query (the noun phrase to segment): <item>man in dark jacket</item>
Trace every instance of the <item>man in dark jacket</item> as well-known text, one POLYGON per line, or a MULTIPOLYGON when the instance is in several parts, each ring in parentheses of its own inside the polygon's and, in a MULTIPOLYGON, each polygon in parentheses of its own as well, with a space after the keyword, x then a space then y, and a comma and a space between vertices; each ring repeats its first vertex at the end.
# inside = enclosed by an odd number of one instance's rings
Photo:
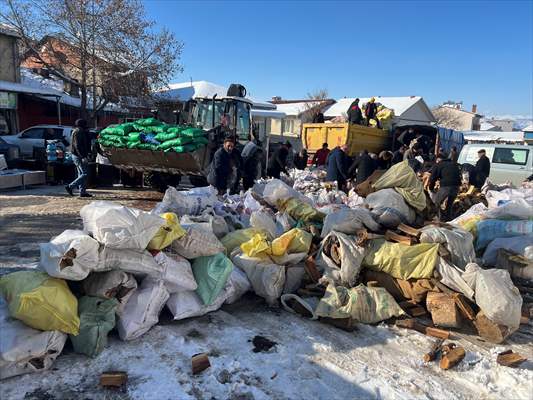
POLYGON ((71 147, 72 159, 77 171, 77 178, 69 184, 65 186, 66 191, 72 196, 73 194, 73 188, 79 187, 79 197, 93 197, 86 190, 86 182, 88 171, 88 157, 90 153, 91 144, 86 120, 78 119, 75 123, 76 128, 72 131, 71 142, 71 147))
POLYGON ((289 153, 289 148, 285 142, 274 152, 270 160, 268 169, 267 173, 270 177, 280 179, 280 173, 282 172, 288 175, 287 169, 287 160, 289 153))
POLYGON ((449 157, 452 161, 457 163, 459 155, 458 151, 456 146, 452 146, 449 157))
POLYGON ((224 141, 223 146, 215 152, 208 177, 208 182, 218 190, 219 195, 223 195, 227 190, 230 184, 230 180, 235 162, 233 152, 235 144, 232 138, 226 138, 224 141))
POLYGON ((351 177, 356 177, 356 183, 359 184, 365 181, 376 169, 376 161, 369 155, 367 150, 363 150, 351 165, 348 171, 348 175, 351 177))
POLYGON ((378 129, 379 127, 379 122, 376 115, 377 115, 377 107, 375 103, 375 99, 373 96, 366 105, 365 109, 366 125, 369 126, 370 124, 370 120, 374 119, 377 124, 378 129))
POLYGON ((478 156, 479 158, 475 166, 476 184, 475 186, 479 189, 481 189, 485 183, 486 180, 490 174, 490 161, 486 154, 486 150, 482 149, 478 151, 478 156))
POLYGON ((363 121, 362 112, 359 106, 359 98, 356 98, 352 103, 349 108, 347 112, 349 124, 356 124, 360 125, 363 121))
POLYGON ((303 170, 307 167, 308 159, 308 154, 306 149, 302 149, 295 157, 294 164, 295 168, 300 169, 298 170, 303 170))
POLYGON ((320 111, 318 111, 313 117, 312 123, 323 123, 325 122, 324 118, 324 114, 320 111))
POLYGON ((436 181, 440 180, 440 187, 433 200, 438 209, 438 216, 440 221, 448 221, 451 219, 451 215, 453 203, 458 193, 461 182, 461 172, 458 164, 448 159, 447 154, 440 154, 437 158, 437 162, 432 171, 429 183, 429 188, 432 192, 434 190, 436 181), (445 199, 447 201, 445 210, 442 214, 441 206, 445 199))
POLYGON ((403 145, 393 153, 391 164, 394 165, 398 163, 403 161, 405 151, 407 150, 407 146, 403 145))
POLYGON ((348 177, 347 169, 348 157, 346 153, 347 151, 347 146, 343 144, 343 146, 335 148, 329 155, 326 162, 327 166, 327 174, 326 181, 337 181, 338 186, 339 190, 345 190, 348 177))
POLYGON ((241 154, 242 159, 243 163, 242 173, 243 179, 243 189, 246 191, 254 185, 256 179, 259 179, 261 175, 263 153, 261 147, 254 142, 250 139, 249 143, 245 146, 241 154))

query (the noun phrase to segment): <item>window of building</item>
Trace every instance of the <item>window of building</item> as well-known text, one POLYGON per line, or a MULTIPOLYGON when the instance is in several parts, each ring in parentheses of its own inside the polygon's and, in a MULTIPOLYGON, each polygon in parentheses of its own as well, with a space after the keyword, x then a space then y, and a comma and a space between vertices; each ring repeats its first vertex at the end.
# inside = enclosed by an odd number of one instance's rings
POLYGON ((498 163, 516 165, 526 165, 528 157, 529 149, 522 149, 500 148, 496 148, 494 153, 493 160, 494 163, 498 163))

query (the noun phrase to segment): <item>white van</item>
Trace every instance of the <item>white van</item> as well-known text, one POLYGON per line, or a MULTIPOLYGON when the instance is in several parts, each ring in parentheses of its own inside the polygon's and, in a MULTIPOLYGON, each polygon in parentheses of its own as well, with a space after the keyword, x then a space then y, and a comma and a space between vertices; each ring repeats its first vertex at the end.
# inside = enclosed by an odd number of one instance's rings
POLYGON ((491 163, 489 179, 492 183, 500 184, 511 181, 514 185, 519 185, 531 175, 533 174, 533 146, 529 145, 484 144, 468 144, 463 147, 458 159, 458 163, 463 164, 467 163, 475 165, 478 159, 478 151, 484 149, 491 163))

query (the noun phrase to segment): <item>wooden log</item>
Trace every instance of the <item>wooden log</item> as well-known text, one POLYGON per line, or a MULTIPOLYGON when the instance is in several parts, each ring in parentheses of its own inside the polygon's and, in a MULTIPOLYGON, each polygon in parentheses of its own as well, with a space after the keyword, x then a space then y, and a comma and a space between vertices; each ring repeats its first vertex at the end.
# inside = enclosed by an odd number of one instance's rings
POLYGON ((445 354, 444 349, 443 350, 443 354, 439 364, 441 369, 447 370, 453 367, 459 363, 465 356, 465 351, 463 347, 458 346, 454 347, 445 354))
POLYGON ((442 339, 437 339, 433 344, 429 352, 425 354, 424 353, 423 360, 426 362, 434 361, 437 357, 439 353, 441 350, 444 340, 442 339))
POLYGON ((414 306, 416 307, 412 307, 405 311, 412 317, 419 317, 427 314, 427 310, 421 306, 417 305, 414 306))
POLYGON ((385 238, 386 240, 395 242, 405 244, 410 246, 416 243, 416 239, 410 236, 407 236, 401 235, 389 230, 388 229, 385 233, 385 238))
POLYGON ((200 354, 193 355, 191 361, 192 369, 192 373, 194 374, 198 374, 206 369, 210 367, 210 364, 207 353, 198 353, 200 354))
POLYGON ((498 354, 497 359, 497 363, 504 366, 513 368, 528 360, 527 359, 521 355, 517 353, 515 353, 511 350, 507 350, 498 354))
POLYGON ((127 373, 123 371, 105 371, 100 376, 100 385, 104 387, 120 387, 127 383, 128 377, 127 373))
POLYGON ((321 277, 321 275, 316 266, 315 259, 311 256, 305 260, 304 267, 305 270, 309 276, 309 277, 313 282, 318 283, 321 277))
POLYGON ((453 295, 444 293, 428 292, 426 300, 426 305, 428 310, 431 314, 433 322, 437 326, 457 328, 461 325, 461 316, 455 302, 453 295))
POLYGON ((450 332, 448 331, 432 327, 425 326, 414 319, 405 319, 396 321, 396 326, 408 329, 412 329, 429 336, 436 337, 442 339, 450 339, 450 332))
POLYGON ((496 324, 488 319, 482 311, 479 311, 477 315, 475 320, 473 321, 479 335, 484 339, 492 343, 500 343, 504 341, 510 334, 509 329, 505 326, 496 324))
POLYGON ((412 236, 418 239, 421 233, 420 229, 417 229, 402 223, 399 226, 398 224, 397 230, 398 230, 410 236, 412 236))
POLYGON ((476 316, 475 312, 474 311, 470 305, 468 300, 462 294, 458 293, 455 293, 451 296, 453 296, 455 303, 463 316, 467 319, 471 321, 475 320, 476 316))

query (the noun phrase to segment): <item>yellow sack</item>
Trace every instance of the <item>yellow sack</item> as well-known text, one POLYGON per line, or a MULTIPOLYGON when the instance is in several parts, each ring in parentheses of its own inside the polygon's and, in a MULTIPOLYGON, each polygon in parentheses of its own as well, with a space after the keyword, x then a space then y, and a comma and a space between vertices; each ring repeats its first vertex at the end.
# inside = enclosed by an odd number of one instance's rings
POLYGON ((259 233, 255 235, 248 241, 241 244, 240 247, 244 254, 249 257, 261 257, 268 256, 271 252, 271 247, 267 239, 267 235, 259 233))
POLYGON ((260 229, 254 228, 247 228, 234 231, 227 234, 221 239, 221 242, 226 249, 227 254, 230 254, 234 249, 238 247, 242 244, 250 240, 254 235, 259 234, 266 234, 266 232, 260 229))
POLYGON ((323 222, 325 215, 317 210, 311 206, 295 198, 291 198, 284 200, 278 200, 278 210, 282 212, 287 212, 290 216, 298 221, 308 222, 311 221, 323 222))
POLYGON ((179 219, 175 213, 165 213, 160 215, 160 216, 166 220, 165 225, 161 226, 158 231, 148 244, 147 249, 152 250, 161 250, 169 246, 173 241, 185 236, 186 232, 179 223, 179 219))
POLYGON ((289 254, 298 253, 307 253, 311 245, 312 238, 312 234, 308 232, 298 228, 293 228, 279 237, 273 240, 272 245, 272 254, 275 256, 281 256, 287 253, 289 254))
POLYGON ((418 210, 423 211, 426 206, 426 198, 423 187, 423 184, 411 167, 409 167, 407 160, 394 165, 385 172, 372 186, 377 190, 388 188, 394 188, 399 193, 400 193, 407 203, 418 210))
POLYGON ((423 243, 410 246, 399 243, 393 243, 380 239, 371 241, 368 251, 362 263, 362 266, 373 270, 385 272, 395 278, 407 280, 409 279, 432 278, 433 274, 438 258, 438 252, 439 244, 433 243, 423 243))
POLYGON ((72 293, 64 280, 50 277, 45 273, 40 271, 19 271, 0 277, 0 293, 6 300, 12 317, 20 320, 30 327, 45 331, 51 331, 58 330, 67 334, 78 335, 80 322, 78 315, 78 301, 72 293))

